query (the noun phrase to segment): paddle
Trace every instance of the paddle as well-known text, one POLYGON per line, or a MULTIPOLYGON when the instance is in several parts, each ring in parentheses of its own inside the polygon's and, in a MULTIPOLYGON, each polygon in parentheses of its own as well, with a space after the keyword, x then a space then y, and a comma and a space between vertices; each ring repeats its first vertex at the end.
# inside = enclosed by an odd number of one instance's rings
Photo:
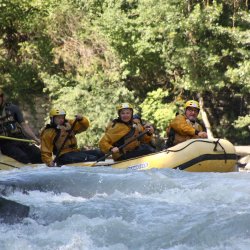
MULTIPOLYGON (((118 147, 119 150, 123 149, 125 147, 132 142, 140 138, 146 134, 147 132, 148 134, 148 130, 145 130, 145 131, 141 133, 137 136, 135 137, 131 140, 118 147)), ((111 152, 108 153, 102 157, 98 159, 97 160, 93 165, 90 166, 92 167, 98 163, 99 161, 103 161, 104 160, 113 153, 111 152)))
MULTIPOLYGON (((19 169, 19 167, 9 164, 2 162, 0 162, 0 166, 2 164, 2 165, 9 166, 10 167, 19 169)), ((0 170, 2 170, 1 167, 0 168, 0 170)))
POLYGON ((0 140, 1 139, 11 140, 24 142, 31 143, 37 143, 33 140, 25 139, 12 137, 4 136, 0 136, 0 140))
MULTIPOLYGON (((77 121, 79 120, 76 118, 73 123, 69 131, 68 132, 67 136, 66 136, 64 141, 63 142, 61 146, 57 152, 57 153, 53 161, 56 165, 57 167, 57 161, 62 149, 64 146, 66 142, 69 138, 75 126, 77 121)), ((60 167, 59 164, 58 167, 60 167)))

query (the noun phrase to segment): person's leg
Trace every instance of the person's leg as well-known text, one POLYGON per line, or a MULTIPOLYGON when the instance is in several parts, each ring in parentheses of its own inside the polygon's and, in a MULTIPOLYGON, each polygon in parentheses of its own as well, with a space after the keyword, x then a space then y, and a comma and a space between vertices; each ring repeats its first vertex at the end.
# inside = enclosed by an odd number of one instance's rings
POLYGON ((41 153, 39 148, 36 146, 32 144, 23 143, 22 149, 26 154, 29 159, 30 163, 42 163, 41 157, 41 153))
POLYGON ((68 164, 82 162, 92 161, 96 161, 97 156, 86 154, 85 152, 81 151, 76 151, 78 152, 72 152, 66 153, 59 157, 57 162, 59 165, 63 165, 68 164))
POLYGON ((27 154, 22 150, 23 143, 19 142, 11 141, 5 141, 5 142, 1 144, 1 150, 3 154, 8 156, 20 162, 25 164, 30 163, 31 163, 29 158, 27 154))
POLYGON ((148 144, 141 144, 139 148, 141 151, 145 152, 145 154, 155 153, 156 151, 156 149, 152 146, 148 144))
POLYGON ((105 155, 104 153, 97 149, 92 149, 94 150, 85 150, 81 151, 89 155, 96 156, 96 160, 97 160, 105 155))
POLYGON ((120 157, 118 160, 120 161, 121 160, 125 160, 136 157, 145 155, 156 152, 156 150, 149 145, 147 144, 141 144, 138 148, 132 151, 128 152, 120 157))

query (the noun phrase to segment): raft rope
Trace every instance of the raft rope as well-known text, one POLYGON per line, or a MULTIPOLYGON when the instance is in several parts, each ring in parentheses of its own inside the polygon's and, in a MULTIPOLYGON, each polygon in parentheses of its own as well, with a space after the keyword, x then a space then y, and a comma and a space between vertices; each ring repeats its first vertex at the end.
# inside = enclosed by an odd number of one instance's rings
POLYGON ((220 137, 216 142, 212 142, 215 144, 214 150, 213 148, 213 151, 217 151, 217 146, 219 145, 223 150, 225 158, 225 163, 227 163, 227 155, 224 147, 221 145, 219 141, 220 141, 220 137))
POLYGON ((0 164, 4 165, 15 168, 19 169, 19 167, 9 164, 2 162, 0 162, 0 164))
POLYGON ((213 151, 217 151, 217 145, 221 145, 219 146, 223 149, 225 158, 225 164, 227 161, 227 154, 224 148, 220 143, 220 141, 219 143, 220 138, 216 141, 212 141, 214 142, 202 140, 196 140, 191 142, 182 148, 177 150, 171 150, 167 149, 166 151, 167 153, 170 152, 178 152, 183 150, 193 143, 198 142, 203 142, 208 143, 215 144, 215 146, 213 150, 213 151))
POLYGON ((196 140, 194 141, 193 141, 188 144, 182 148, 177 150, 172 150, 166 149, 167 152, 178 152, 183 150, 189 146, 190 145, 196 142, 204 142, 214 144, 215 143, 213 140, 213 142, 202 140, 196 140))

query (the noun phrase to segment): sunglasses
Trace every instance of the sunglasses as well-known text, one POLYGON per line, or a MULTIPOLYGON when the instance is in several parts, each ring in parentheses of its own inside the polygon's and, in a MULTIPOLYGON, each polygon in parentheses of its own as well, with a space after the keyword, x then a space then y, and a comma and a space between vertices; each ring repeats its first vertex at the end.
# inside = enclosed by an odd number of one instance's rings
POLYGON ((199 113, 199 110, 195 108, 187 108, 187 111, 197 113, 199 113))

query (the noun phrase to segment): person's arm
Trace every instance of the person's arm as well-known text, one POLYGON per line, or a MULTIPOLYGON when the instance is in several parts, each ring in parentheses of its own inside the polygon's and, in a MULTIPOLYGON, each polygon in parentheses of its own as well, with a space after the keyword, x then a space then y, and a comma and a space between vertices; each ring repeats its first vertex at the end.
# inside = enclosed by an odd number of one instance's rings
POLYGON ((154 128, 152 124, 148 123, 147 122, 144 126, 144 128, 148 130, 150 134, 154 134, 154 128))
POLYGON ((198 137, 203 138, 207 138, 208 136, 206 132, 207 131, 204 131, 203 127, 200 123, 199 126, 199 131, 201 132, 198 132, 198 137))
POLYGON ((40 140, 33 132, 29 126, 25 121, 22 113, 18 106, 13 104, 11 104, 8 107, 13 115, 14 115, 14 119, 19 123, 25 136, 32 139, 37 142, 38 145, 40 145, 40 140))
POLYGON ((113 154, 114 153, 120 152, 119 151, 118 147, 114 147, 115 142, 116 142, 126 135, 129 131, 129 128, 125 125, 121 125, 117 124, 113 127, 109 128, 106 132, 102 137, 99 142, 99 146, 101 150, 104 153, 108 153, 110 150, 113 154))
POLYGON ((112 139, 107 132, 102 136, 102 137, 99 142, 99 146, 102 152, 106 154, 107 153, 112 149, 113 149, 112 140, 112 139))
POLYGON ((197 132, 199 132, 194 129, 196 128, 194 128, 186 122, 186 120, 185 116, 181 115, 179 115, 175 117, 170 124, 170 125, 177 133, 181 135, 185 135, 194 136, 195 134, 198 135, 197 132))
POLYGON ((56 134, 49 130, 46 130, 42 132, 41 137, 41 156, 42 160, 47 166, 52 167, 54 166, 53 157, 53 146, 54 148, 53 142, 56 134))
POLYGON ((151 142, 153 138, 154 128, 152 125, 153 124, 147 123, 143 126, 143 131, 147 130, 149 132, 143 136, 141 140, 143 142, 147 144, 151 144, 149 143, 151 142))
MULTIPOLYGON (((77 119, 77 124, 76 122, 75 126, 73 130, 74 130, 75 134, 80 133, 87 130, 89 128, 90 124, 90 123, 87 117, 85 117, 81 115, 76 115, 75 119, 77 119)), ((73 124, 75 120, 74 119, 70 119, 69 122, 72 127, 72 123, 73 124)))
POLYGON ((20 124, 22 128, 23 133, 28 137, 32 139, 37 142, 38 145, 40 145, 40 140, 33 132, 27 123, 23 122, 20 123, 20 124))
POLYGON ((186 118, 182 115, 178 115, 171 123, 170 125, 178 134, 183 135, 195 136, 195 135, 200 138, 207 138, 207 133, 203 131, 202 132, 202 128, 200 125, 199 128, 201 130, 197 130, 191 126, 186 122, 186 118))
POLYGON ((197 136, 200 138, 207 138, 208 137, 206 132, 202 131, 198 132, 197 136))

